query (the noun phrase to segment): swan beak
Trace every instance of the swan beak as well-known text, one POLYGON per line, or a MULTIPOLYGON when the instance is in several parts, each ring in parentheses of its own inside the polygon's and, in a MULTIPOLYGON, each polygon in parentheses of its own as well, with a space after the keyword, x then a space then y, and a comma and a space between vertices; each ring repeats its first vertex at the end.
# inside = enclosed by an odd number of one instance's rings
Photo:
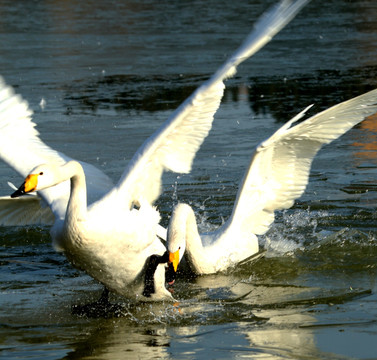
POLYGON ((173 253, 169 252, 169 264, 170 262, 173 266, 175 272, 176 272, 178 267, 179 261, 179 250, 177 250, 177 251, 173 253))
POLYGON ((38 183, 38 174, 31 174, 26 177, 25 181, 15 192, 11 194, 11 198, 14 198, 19 197, 33 191, 35 191, 36 188, 38 183))

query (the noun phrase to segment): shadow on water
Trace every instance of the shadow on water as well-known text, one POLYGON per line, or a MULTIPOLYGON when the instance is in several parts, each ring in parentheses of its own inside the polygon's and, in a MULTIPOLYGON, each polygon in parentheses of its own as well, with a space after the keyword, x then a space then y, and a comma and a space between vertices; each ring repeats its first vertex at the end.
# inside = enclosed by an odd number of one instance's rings
MULTIPOLYGON (((299 74, 284 78, 280 76, 271 76, 243 79, 242 85, 247 87, 248 98, 251 108, 256 115, 270 113, 279 122, 287 122, 289 118, 308 105, 314 102, 316 107, 316 112, 323 110, 337 103, 351 98, 373 89, 377 86, 377 67, 372 66, 341 70, 320 70, 307 74, 299 74), (369 79, 368 83, 364 79, 369 79)), ((77 81, 67 86, 65 99, 68 115, 81 109, 83 111, 113 110, 117 112, 121 112, 133 110, 154 112, 168 110, 175 110, 208 76, 201 75, 175 74, 177 75, 153 76, 144 77, 133 75, 120 75, 104 76, 94 80, 83 80, 77 81)), ((240 79, 236 77, 228 82, 224 99, 229 101, 237 102, 240 96, 244 96, 239 86, 231 85, 236 82, 240 83, 240 79)))

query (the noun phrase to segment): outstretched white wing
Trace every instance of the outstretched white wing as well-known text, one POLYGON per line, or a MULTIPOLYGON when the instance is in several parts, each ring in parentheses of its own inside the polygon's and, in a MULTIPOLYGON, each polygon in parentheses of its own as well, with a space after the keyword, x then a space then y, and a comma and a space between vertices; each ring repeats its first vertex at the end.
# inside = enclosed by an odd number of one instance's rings
MULTIPOLYGON (((15 94, 13 89, 0 77, 0 158, 25 178, 32 169, 38 165, 45 163, 63 164, 71 159, 67 156, 50 148, 40 140, 38 132, 35 128, 36 124, 32 120, 32 112, 27 103, 20 95, 15 94)), ((44 216, 38 217, 36 213, 40 214, 48 212, 38 208, 40 198, 35 197, 33 202, 30 198, 24 201, 8 199, 1 206, 8 205, 8 210, 3 217, 4 212, 0 210, 0 225, 12 225, 16 219, 20 219, 21 210, 16 208, 20 206, 25 207, 22 211, 23 224, 43 223, 44 216), (12 209, 14 216, 12 220, 12 209)), ((50 207, 56 218, 64 218, 69 196, 70 186, 68 180, 54 187, 41 191, 39 194, 50 207)), ((96 200, 110 189, 112 185, 111 180, 99 170, 88 164, 82 162, 87 179, 89 201, 96 200)), ((5 201, 3 197, 0 201, 5 201)))
POLYGON ((304 115, 305 110, 282 127, 269 138, 258 146, 255 151, 250 164, 241 183, 231 218, 231 225, 235 223, 250 232, 259 235, 265 233, 274 219, 274 214, 276 210, 286 209, 292 206, 295 199, 301 196, 307 185, 312 160, 322 146, 329 143, 343 134, 365 118, 377 112, 377 89, 334 106, 296 125, 291 127, 294 122, 304 115))
POLYGON ((227 78, 234 75, 237 65, 251 56, 272 39, 301 9, 309 1, 305 0, 292 1, 284 0, 267 12, 256 24, 254 29, 241 46, 219 70, 206 82, 195 91, 171 116, 156 133, 145 142, 134 156, 111 195, 120 196, 126 200, 124 204, 128 207, 146 200, 151 204, 157 199, 160 193, 162 171, 168 170, 180 173, 187 173, 191 170, 191 166, 196 153, 211 128, 214 115, 220 104, 225 87, 223 81, 227 78))
POLYGON ((36 195, 26 196, 15 199, 10 198, 9 196, 5 197, 0 197, 0 224, 10 226, 39 225, 51 225, 55 222, 55 217, 50 208, 50 207, 42 205, 43 199, 36 195))

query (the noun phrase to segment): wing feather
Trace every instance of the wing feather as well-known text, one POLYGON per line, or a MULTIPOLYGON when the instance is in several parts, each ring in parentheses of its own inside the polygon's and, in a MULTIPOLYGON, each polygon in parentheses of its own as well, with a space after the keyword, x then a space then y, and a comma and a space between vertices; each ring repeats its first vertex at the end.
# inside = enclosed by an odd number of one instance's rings
POLYGON ((14 226, 37 225, 53 225, 55 217, 51 210, 48 206, 42 206, 41 202, 44 200, 37 196, 24 196, 24 197, 13 199, 9 197, 0 197, 0 226, 14 226))
POLYGON ((311 166, 314 157, 323 145, 329 143, 340 136, 367 117, 377 112, 377 89, 334 106, 294 126, 290 126, 298 119, 295 118, 281 128, 273 135, 257 147, 240 186, 230 222, 232 224, 236 223, 254 234, 262 234, 266 232, 273 221, 275 211, 291 207, 296 199, 302 195, 307 185, 311 166))
MULTIPOLYGON (((38 165, 46 163, 63 164, 72 159, 60 152, 54 150, 48 146, 39 138, 39 134, 35 127, 37 126, 32 120, 32 111, 29 107, 27 102, 19 95, 15 94, 13 89, 0 77, 0 158, 15 170, 24 178, 28 175, 31 170, 38 165)), ((69 182, 66 181, 54 187, 39 192, 39 194, 50 207, 54 214, 58 218, 64 218, 69 197, 70 187, 69 182)), ((87 182, 89 201, 93 201, 102 196, 111 189, 113 185, 110 179, 103 173, 92 165, 82 162, 87 182)), ((32 209, 36 211, 38 202, 34 202, 28 209, 32 209)), ((20 202, 14 202, 13 209, 15 209, 16 204, 24 204, 20 202)), ((29 213, 29 217, 32 219, 33 215, 29 213)))
POLYGON ((240 63, 254 54, 273 38, 285 25, 289 23, 309 0, 302 0, 294 1, 284 0, 271 9, 255 24, 254 29, 240 47, 218 70, 212 77, 201 86, 178 108, 158 131, 144 143, 132 159, 129 165, 123 174, 114 192, 117 196, 121 195, 122 199, 126 199, 125 206, 131 206, 145 200, 152 204, 157 198, 161 190, 161 178, 163 171, 168 170, 180 173, 188 173, 191 169, 192 163, 195 155, 211 128, 214 116, 220 104, 224 91, 224 80, 235 74, 236 68, 240 63))

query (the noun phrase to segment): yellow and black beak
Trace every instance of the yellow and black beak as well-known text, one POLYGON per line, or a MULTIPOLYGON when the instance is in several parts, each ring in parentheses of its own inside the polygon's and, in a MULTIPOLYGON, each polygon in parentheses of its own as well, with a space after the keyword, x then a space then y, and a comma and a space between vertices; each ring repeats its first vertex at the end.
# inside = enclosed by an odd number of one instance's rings
POLYGON ((177 251, 173 253, 169 252, 169 263, 171 263, 173 267, 175 272, 176 272, 178 267, 179 261, 179 248, 177 251))
POLYGON ((31 192, 35 191, 38 183, 38 174, 31 174, 26 177, 26 178, 24 182, 15 192, 11 194, 11 198, 14 198, 19 197, 28 193, 31 192))
POLYGON ((170 285, 174 284, 176 276, 176 274, 179 262, 179 248, 175 253, 169 252, 168 268, 167 268, 165 276, 166 280, 169 284, 170 285))

